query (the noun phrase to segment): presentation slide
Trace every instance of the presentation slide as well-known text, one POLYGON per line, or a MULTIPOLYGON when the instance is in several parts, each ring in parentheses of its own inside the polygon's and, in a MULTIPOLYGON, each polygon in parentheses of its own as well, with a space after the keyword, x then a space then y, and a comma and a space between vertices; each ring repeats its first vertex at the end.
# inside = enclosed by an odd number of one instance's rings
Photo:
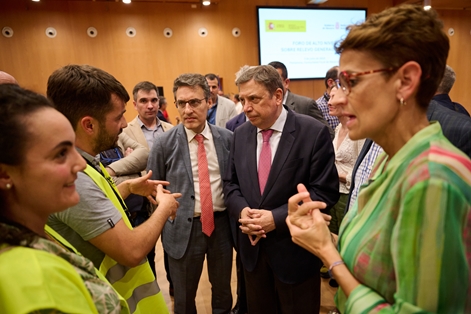
POLYGON ((308 8, 289 8, 257 7, 258 15, 259 57, 260 64, 267 64, 272 61, 279 61, 285 64, 288 70, 289 79, 301 79, 324 78, 327 70, 339 63, 339 56, 334 49, 334 44, 345 37, 347 33, 347 25, 362 23, 366 17, 366 9, 330 9, 308 8))

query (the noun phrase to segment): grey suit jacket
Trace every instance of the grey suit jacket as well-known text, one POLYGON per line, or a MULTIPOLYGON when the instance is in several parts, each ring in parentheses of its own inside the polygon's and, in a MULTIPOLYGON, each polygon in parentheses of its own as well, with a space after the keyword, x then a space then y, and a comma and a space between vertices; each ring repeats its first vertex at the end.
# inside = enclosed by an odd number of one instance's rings
MULTIPOLYGON (((149 150, 149 147, 141 128, 141 127, 138 120, 138 116, 135 116, 137 117, 130 122, 129 122, 127 127, 123 129, 124 134, 125 133, 134 140, 139 143, 145 147, 149 150)), ((169 123, 162 121, 159 122, 161 123, 164 133, 174 127, 173 126, 173 125, 169 123)))
MULTIPOLYGON (((178 200, 180 205, 177 211, 176 217, 173 221, 169 218, 164 227, 162 235, 162 242, 165 250, 173 259, 180 259, 184 254, 187 248, 190 236, 194 214, 195 199, 194 184, 187 137, 183 125, 181 124, 156 138, 149 157, 147 170, 153 170, 152 179, 157 180, 165 180, 170 182, 168 189, 173 192, 178 192, 183 194, 178 200)), ((227 167, 229 157, 229 153, 232 142, 232 132, 228 130, 211 125, 209 125, 211 130, 219 164, 221 176, 227 167)))
POLYGON ((232 118, 236 116, 237 116, 237 111, 236 111, 234 102, 224 97, 218 96, 218 103, 216 113, 215 125, 220 127, 225 128, 227 122, 232 118))
POLYGON ((307 115, 312 117, 321 122, 328 127, 331 138, 332 140, 335 134, 333 130, 325 119, 322 113, 319 109, 317 103, 313 99, 303 96, 295 94, 290 91, 289 90, 285 106, 297 113, 307 115))

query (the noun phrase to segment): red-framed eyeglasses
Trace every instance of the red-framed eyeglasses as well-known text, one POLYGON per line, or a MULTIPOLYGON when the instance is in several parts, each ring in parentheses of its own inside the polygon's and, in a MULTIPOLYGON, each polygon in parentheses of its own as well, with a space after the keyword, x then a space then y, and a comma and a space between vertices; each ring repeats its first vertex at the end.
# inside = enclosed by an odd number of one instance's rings
POLYGON ((352 86, 354 81, 353 79, 359 76, 360 76, 381 72, 389 72, 394 71, 398 68, 391 67, 390 68, 373 70, 368 70, 370 71, 348 73, 347 71, 343 71, 339 73, 338 87, 341 88, 345 95, 348 95, 351 91, 352 86))

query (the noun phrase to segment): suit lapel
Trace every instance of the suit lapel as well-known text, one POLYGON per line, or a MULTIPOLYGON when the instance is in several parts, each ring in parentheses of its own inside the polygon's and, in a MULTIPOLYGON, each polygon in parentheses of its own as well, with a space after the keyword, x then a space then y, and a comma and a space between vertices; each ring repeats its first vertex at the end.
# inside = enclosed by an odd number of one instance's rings
POLYGON ((188 141, 185 130, 184 129, 183 124, 180 124, 176 127, 178 128, 177 135, 177 142, 178 140, 177 146, 178 144, 177 149, 180 149, 181 151, 185 167, 187 171, 188 176, 191 182, 193 183, 193 176, 191 164, 190 154, 188 145, 188 141))
POLYGON ((296 118, 294 114, 291 110, 288 110, 288 114, 278 146, 276 153, 274 157, 263 195, 261 201, 262 203, 270 192, 271 189, 278 180, 279 179, 279 175, 285 163, 293 145, 295 140, 296 131, 295 124, 295 120, 296 118))
POLYGON ((239 156, 246 155, 246 162, 243 166, 247 167, 241 171, 245 174, 251 179, 244 183, 252 185, 251 189, 257 190, 257 196, 261 197, 259 185, 258 175, 257 158, 257 129, 254 125, 250 125, 250 129, 248 130, 246 140, 245 139, 246 146, 243 153, 242 151, 239 156))
POLYGON ((143 145, 148 149, 149 149, 149 147, 147 141, 141 128, 138 119, 137 115, 136 118, 131 122, 129 124, 137 142, 143 145))
POLYGON ((219 96, 217 96, 217 106, 215 120, 215 125, 218 125, 218 123, 223 115, 223 111, 222 107, 224 107, 220 105, 221 103, 221 97, 219 96))
POLYGON ((224 154, 224 148, 222 144, 222 140, 220 135, 217 129, 211 125, 209 124, 208 124, 211 130, 212 136, 213 136, 213 140, 216 151, 221 176, 224 171, 226 167, 226 162, 227 158, 223 158, 228 154, 224 154))

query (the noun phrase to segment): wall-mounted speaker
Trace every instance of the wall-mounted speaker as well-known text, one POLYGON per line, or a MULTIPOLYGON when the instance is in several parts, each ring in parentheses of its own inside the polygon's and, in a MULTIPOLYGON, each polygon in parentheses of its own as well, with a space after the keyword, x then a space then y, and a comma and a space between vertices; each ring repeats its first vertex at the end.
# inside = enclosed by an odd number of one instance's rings
POLYGON ((90 27, 87 29, 87 33, 89 37, 94 38, 97 36, 97 31, 95 27, 90 27))
POLYGON ((14 33, 12 29, 13 28, 7 27, 3 27, 2 32, 3 36, 9 38, 11 38, 12 37, 14 33))
POLYGON ((136 36, 136 32, 135 28, 131 27, 129 27, 126 29, 126 33, 128 37, 134 37, 136 36))
POLYGON ((57 32, 55 28, 51 27, 48 27, 45 31, 46 36, 50 38, 55 38, 57 36, 57 32))
POLYGON ((232 31, 232 35, 235 37, 239 37, 241 33, 240 29, 236 27, 237 28, 233 28, 232 31))
POLYGON ((164 36, 167 38, 169 38, 173 36, 173 32, 172 29, 168 28, 165 28, 163 31, 164 36))
POLYGON ((207 29, 205 28, 200 28, 198 31, 199 36, 204 37, 206 37, 208 33, 207 29))

